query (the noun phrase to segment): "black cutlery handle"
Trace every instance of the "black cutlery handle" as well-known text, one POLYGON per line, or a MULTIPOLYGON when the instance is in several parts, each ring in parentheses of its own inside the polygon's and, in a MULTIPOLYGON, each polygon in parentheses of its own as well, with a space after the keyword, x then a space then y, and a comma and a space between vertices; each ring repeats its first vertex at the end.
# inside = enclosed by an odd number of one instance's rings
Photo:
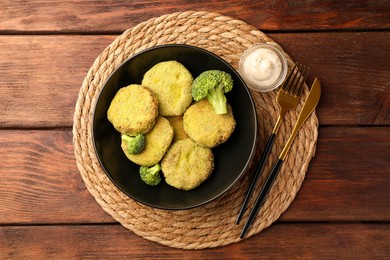
POLYGON ((277 176, 280 169, 284 161, 280 159, 279 158, 277 162, 274 166, 272 170, 268 176, 265 183, 258 196, 246 223, 240 235, 240 238, 244 238, 243 237, 255 218, 267 195, 274 181, 277 176))
POLYGON ((271 133, 271 135, 268 140, 264 149, 263 153, 259 162, 256 168, 255 173, 249 188, 247 192, 246 196, 242 205, 237 219, 236 224, 239 224, 242 217, 246 208, 248 202, 254 189, 256 183, 260 175, 260 174, 263 170, 266 161, 272 149, 273 143, 274 143, 276 134, 275 133, 271 133))

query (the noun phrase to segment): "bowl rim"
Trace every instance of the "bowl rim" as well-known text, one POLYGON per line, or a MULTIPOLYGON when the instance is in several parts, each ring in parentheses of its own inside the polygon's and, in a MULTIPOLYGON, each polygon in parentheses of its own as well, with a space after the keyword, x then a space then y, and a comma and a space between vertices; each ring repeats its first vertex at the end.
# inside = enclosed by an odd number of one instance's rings
POLYGON ((91 136, 94 152, 101 168, 112 184, 128 197, 144 205, 155 208, 165 210, 182 210, 191 209, 202 206, 215 200, 223 195, 235 185, 242 177, 247 170, 252 161, 253 157, 254 157, 258 140, 258 123, 256 106, 248 86, 238 71, 229 63, 219 56, 208 50, 196 46, 185 44, 179 44, 172 43, 168 44, 159 44, 135 53, 127 58, 112 71, 103 84, 92 107, 91 136), (95 135, 95 117, 96 107, 99 101, 103 91, 108 82, 115 73, 119 70, 130 60, 145 53, 156 49, 165 48, 170 48, 175 47, 194 49, 212 56, 230 68, 241 81, 248 96, 252 109, 254 121, 254 136, 251 149, 250 150, 250 154, 246 161, 244 166, 235 179, 226 187, 222 191, 206 200, 186 206, 177 207, 161 206, 142 200, 131 194, 117 184, 107 170, 102 161, 99 155, 95 135))

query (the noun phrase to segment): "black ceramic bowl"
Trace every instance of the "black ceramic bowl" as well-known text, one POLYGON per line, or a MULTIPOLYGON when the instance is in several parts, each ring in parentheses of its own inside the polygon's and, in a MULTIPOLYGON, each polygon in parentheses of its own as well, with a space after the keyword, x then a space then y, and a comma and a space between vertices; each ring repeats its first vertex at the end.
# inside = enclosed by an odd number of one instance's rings
POLYGON ((112 73, 103 87, 96 103, 93 116, 93 127, 92 131, 95 150, 100 163, 110 180, 121 190, 130 197, 146 205, 162 209, 187 209, 202 205, 216 198, 225 192, 241 177, 248 165, 253 155, 257 136, 257 124, 255 107, 251 96, 244 82, 233 68, 225 61, 212 53, 200 48, 186 45, 175 45, 160 45, 141 52, 128 59, 112 73), (121 140, 120 135, 107 119, 107 111, 111 101, 119 88, 132 84, 140 84, 145 72, 157 63, 168 60, 175 60, 183 64, 192 74, 195 79, 203 71, 214 69, 225 71, 232 75, 234 82, 234 89, 226 95, 229 103, 232 107, 237 124, 234 133, 225 143, 213 148, 213 152, 215 159, 215 165, 214 170, 209 179, 196 188, 190 191, 182 191, 172 187, 162 181, 159 186, 148 186, 139 177, 139 166, 128 160, 120 147, 121 140))

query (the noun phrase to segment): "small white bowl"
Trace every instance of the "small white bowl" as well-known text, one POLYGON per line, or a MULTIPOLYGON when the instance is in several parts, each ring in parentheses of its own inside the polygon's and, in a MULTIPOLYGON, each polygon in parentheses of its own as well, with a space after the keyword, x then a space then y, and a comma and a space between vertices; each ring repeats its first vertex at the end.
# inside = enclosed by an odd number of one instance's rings
POLYGON ((274 90, 282 84, 286 77, 288 69, 288 65, 286 59, 280 50, 273 45, 267 43, 255 45, 245 51, 241 57, 239 65, 239 73, 250 88, 255 91, 262 92, 266 92, 274 90))

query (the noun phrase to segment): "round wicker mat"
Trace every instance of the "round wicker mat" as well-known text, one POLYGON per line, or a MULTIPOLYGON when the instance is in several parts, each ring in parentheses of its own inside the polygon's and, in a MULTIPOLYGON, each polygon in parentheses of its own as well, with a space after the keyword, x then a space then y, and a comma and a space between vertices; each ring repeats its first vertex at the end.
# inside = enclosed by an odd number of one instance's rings
MULTIPOLYGON (((91 137, 92 110, 102 86, 111 73, 126 59, 139 51, 156 45, 170 43, 179 43, 197 46, 208 50, 220 56, 237 69, 240 56, 248 48, 255 44, 265 42, 274 42, 256 28, 241 21, 215 13, 189 11, 170 14, 148 20, 126 31, 111 44, 100 54, 87 74, 80 90, 75 110, 73 132, 73 140, 78 169, 88 189, 103 209, 124 226, 143 238, 176 248, 197 249, 221 246, 240 241, 239 236, 244 221, 240 225, 236 225, 235 221, 256 164, 251 166, 246 174, 223 196, 203 206, 188 210, 170 211, 155 209, 139 203, 127 197, 113 185, 104 173, 95 155, 91 137)), ((315 151, 318 128, 318 121, 314 112, 309 118, 300 131, 265 203, 248 233, 247 238, 258 233, 276 221, 292 202, 302 183, 310 161, 315 151)), ((275 101, 276 91, 266 93, 252 93, 256 106, 259 122, 259 138, 256 152, 253 162, 258 161, 266 141, 275 123, 279 109, 275 101)), ((264 172, 271 168, 289 135, 302 105, 303 100, 296 110, 288 112, 285 117, 264 172)), ((261 177, 254 193, 257 194, 265 177, 261 177)), ((291 66, 292 59, 285 53, 291 66)), ((249 213, 248 208, 244 216, 245 220, 249 213)), ((253 198, 248 204, 253 206, 253 198)), ((308 92, 306 87, 305 96, 308 92)))

